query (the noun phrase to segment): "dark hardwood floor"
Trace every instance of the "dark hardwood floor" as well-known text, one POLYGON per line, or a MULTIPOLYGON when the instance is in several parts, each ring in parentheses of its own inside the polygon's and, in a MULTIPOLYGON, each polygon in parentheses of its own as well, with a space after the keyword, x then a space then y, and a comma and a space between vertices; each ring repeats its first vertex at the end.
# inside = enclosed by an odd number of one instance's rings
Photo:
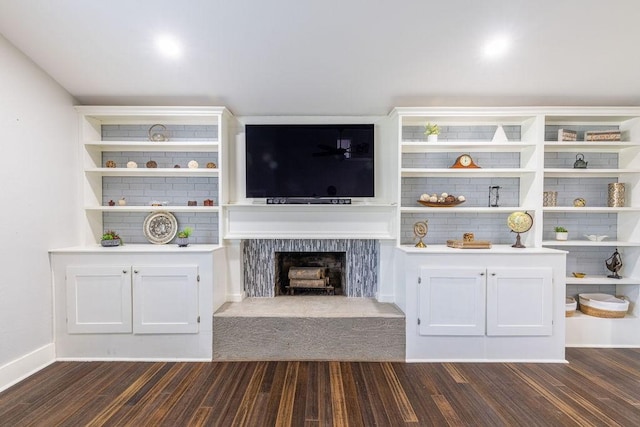
POLYGON ((57 362, 0 394, 0 426, 121 426, 196 426, 200 425, 223 426, 495 426, 640 426, 640 349, 583 349, 571 348, 566 350, 569 364, 451 363, 292 362, 145 363, 135 362, 57 362))

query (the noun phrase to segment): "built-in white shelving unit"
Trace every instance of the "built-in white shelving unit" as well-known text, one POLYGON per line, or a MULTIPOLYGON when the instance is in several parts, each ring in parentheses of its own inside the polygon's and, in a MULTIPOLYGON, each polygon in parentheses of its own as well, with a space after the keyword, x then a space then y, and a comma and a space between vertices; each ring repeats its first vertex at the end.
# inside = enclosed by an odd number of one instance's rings
MULTIPOLYGON (((77 110, 80 118, 80 146, 83 165, 82 175, 83 197, 83 223, 82 227, 83 243, 90 245, 98 243, 104 228, 104 215, 114 215, 160 211, 198 215, 215 213, 218 217, 218 234, 222 228, 223 216, 219 204, 224 202, 226 183, 223 172, 225 165, 224 148, 229 135, 231 115, 224 107, 156 107, 78 106, 77 110), (198 206, 174 203, 162 206, 151 206, 151 201, 159 198, 153 196, 161 192, 150 179, 177 178, 179 183, 191 178, 217 178, 217 186, 209 185, 197 194, 198 206), (124 160, 114 167, 106 167, 104 156, 117 155, 121 152, 128 156, 135 157, 171 154, 179 156, 185 153, 196 153, 216 159, 214 168, 207 168, 205 164, 199 164, 197 168, 188 168, 186 164, 176 167, 166 165, 155 168, 147 168, 144 163, 130 169, 124 160), (109 206, 103 198, 104 182, 105 178, 118 178, 124 187, 133 186, 147 196, 138 196, 136 202, 121 206, 109 206), (110 126, 118 131, 118 127, 137 126, 144 130, 156 124, 161 124, 167 128, 167 141, 149 141, 144 132, 139 132, 130 138, 124 130, 122 139, 104 138, 102 126, 110 126), (215 201, 215 206, 202 206, 204 197, 215 201), (185 133, 177 137, 171 133, 185 133), (205 136, 192 136, 199 133, 205 136), (140 198, 148 199, 141 203, 140 198)), ((205 243, 216 244, 221 240, 219 233, 216 239, 205 243)), ((164 194, 171 194, 172 190, 166 190, 164 194)), ((124 215, 122 220, 126 223, 127 219, 124 215)))
POLYGON ((463 231, 473 232, 483 240, 505 243, 501 228, 509 214, 517 210, 527 211, 534 219, 534 226, 521 237, 527 247, 547 247, 567 251, 566 285, 569 292, 603 291, 628 296, 632 309, 624 322, 578 315, 567 320, 567 345, 640 346, 638 292, 640 285, 640 108, 538 107, 532 108, 397 108, 390 115, 390 123, 397 130, 393 138, 398 147, 398 245, 407 248, 413 245, 413 221, 428 219, 427 246, 443 245, 446 239, 460 239, 463 231), (429 208, 416 203, 421 194, 441 193, 464 194, 468 202, 452 208, 429 208), (515 179, 519 183, 506 189, 512 193, 496 207, 488 207, 487 180, 496 180, 500 186, 500 179, 515 179), (624 265, 621 280, 607 278, 603 262, 616 248, 621 254, 624 265), (607 201, 607 183, 626 183, 626 203, 620 207, 609 207, 607 201), (583 141, 585 131, 620 130, 622 141, 583 141), (444 162, 464 153, 470 154, 482 169, 451 169, 444 162), (436 123, 442 129, 437 142, 429 142, 423 133, 426 123, 436 123), (554 241, 554 226, 570 227, 569 241, 554 241), (576 130, 579 141, 558 141, 558 129, 576 130), (557 206, 543 206, 543 191, 558 191, 557 206), (499 125, 506 130, 508 141, 494 142, 491 137, 499 125), (585 279, 577 279, 570 275, 575 268, 591 268, 585 279), (579 153, 589 162, 586 170, 572 167, 579 153), (585 234, 607 234, 608 238, 599 242, 588 241, 585 234), (573 199, 583 196, 587 201, 586 207, 574 207, 573 199), (594 330, 591 336, 583 328, 594 330))

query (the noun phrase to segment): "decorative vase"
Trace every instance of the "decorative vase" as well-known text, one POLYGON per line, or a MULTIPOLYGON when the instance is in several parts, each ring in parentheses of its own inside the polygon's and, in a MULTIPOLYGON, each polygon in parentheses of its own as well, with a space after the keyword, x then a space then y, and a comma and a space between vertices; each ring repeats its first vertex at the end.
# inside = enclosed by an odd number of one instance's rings
POLYGON ((608 207, 625 207, 625 183, 608 183, 608 207))
POLYGON ((437 142, 438 138, 438 135, 436 134, 431 134, 427 135, 427 141, 430 142, 437 142))
POLYGON ((556 232, 556 240, 560 241, 564 241, 568 240, 568 232, 556 232))
POLYGON ((189 238, 187 237, 178 237, 176 241, 179 247, 184 247, 188 246, 189 242, 189 238))

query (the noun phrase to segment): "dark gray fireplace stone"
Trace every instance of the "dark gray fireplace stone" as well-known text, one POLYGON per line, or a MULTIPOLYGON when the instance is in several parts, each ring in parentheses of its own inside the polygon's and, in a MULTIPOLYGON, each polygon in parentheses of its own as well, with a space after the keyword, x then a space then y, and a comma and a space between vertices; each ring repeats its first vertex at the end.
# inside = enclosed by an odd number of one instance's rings
POLYGON ((377 279, 378 273, 379 245, 378 240, 356 239, 253 239, 242 241, 242 256, 244 268, 244 289, 248 297, 275 297, 275 252, 346 252, 346 263, 345 282, 343 286, 344 295, 348 297, 375 297, 378 289, 377 279))

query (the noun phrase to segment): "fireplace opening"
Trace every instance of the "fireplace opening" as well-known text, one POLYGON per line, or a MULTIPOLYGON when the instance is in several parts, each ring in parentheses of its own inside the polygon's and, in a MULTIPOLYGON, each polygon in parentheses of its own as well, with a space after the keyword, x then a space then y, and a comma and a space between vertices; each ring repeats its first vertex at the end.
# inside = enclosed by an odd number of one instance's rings
POLYGON ((275 295, 343 295, 343 285, 346 281, 345 274, 346 252, 275 252, 275 295))

